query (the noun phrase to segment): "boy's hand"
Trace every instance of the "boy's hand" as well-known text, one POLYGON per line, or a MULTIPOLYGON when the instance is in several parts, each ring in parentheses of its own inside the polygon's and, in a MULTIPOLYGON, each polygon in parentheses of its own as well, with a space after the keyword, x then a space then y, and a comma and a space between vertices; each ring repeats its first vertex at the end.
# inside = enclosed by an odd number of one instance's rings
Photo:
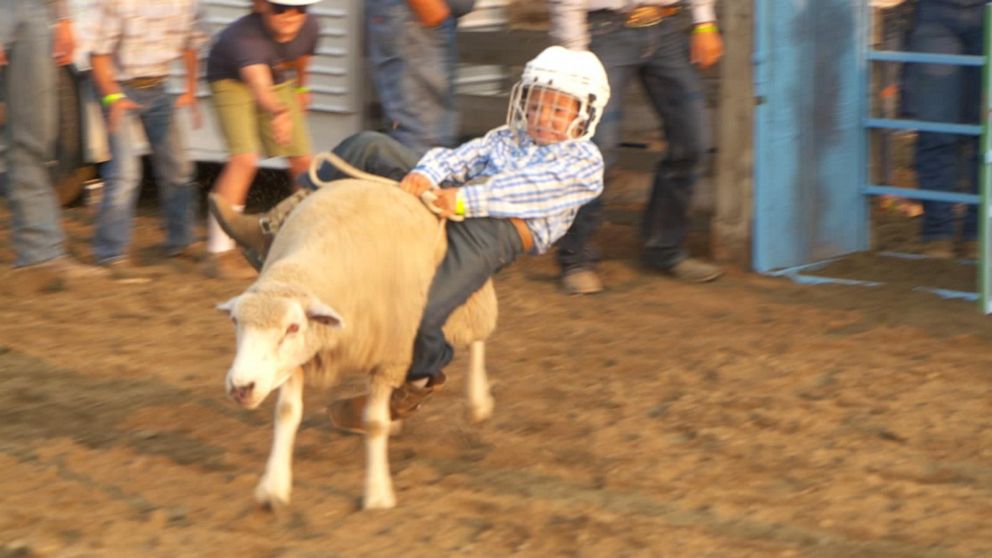
POLYGON ((444 188, 434 191, 437 198, 434 204, 440 210, 439 217, 446 218, 455 215, 457 196, 459 188, 444 188))
POLYGON ((402 190, 419 198, 424 192, 438 187, 426 176, 416 172, 409 172, 402 180, 399 185, 402 190))

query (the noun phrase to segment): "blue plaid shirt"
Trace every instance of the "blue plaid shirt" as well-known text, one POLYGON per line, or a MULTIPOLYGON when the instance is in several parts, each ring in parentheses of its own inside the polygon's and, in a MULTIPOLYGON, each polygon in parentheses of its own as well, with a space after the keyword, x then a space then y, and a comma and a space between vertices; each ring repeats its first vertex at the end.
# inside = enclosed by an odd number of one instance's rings
POLYGON ((536 254, 545 253, 552 244, 566 233, 581 206, 599 196, 603 189, 604 163, 599 149, 589 140, 568 141, 545 145, 536 144, 525 134, 514 131, 504 126, 491 131, 484 136, 452 149, 436 148, 427 152, 413 170, 426 176, 441 187, 462 186, 466 208, 465 217, 522 218, 533 233, 536 254))

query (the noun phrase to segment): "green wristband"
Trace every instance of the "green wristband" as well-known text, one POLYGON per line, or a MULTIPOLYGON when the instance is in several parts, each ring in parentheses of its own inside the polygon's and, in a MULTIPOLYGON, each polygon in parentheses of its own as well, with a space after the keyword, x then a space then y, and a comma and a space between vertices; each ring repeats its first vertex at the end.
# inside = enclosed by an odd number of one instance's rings
POLYGON ((713 23, 708 22, 706 23, 702 23, 694 27, 692 31, 693 34, 706 33, 713 33, 718 31, 717 26, 713 23))
POLYGON ((101 101, 104 106, 107 107, 120 100, 125 98, 127 96, 120 92, 114 92, 116 93, 111 93, 104 96, 101 101))

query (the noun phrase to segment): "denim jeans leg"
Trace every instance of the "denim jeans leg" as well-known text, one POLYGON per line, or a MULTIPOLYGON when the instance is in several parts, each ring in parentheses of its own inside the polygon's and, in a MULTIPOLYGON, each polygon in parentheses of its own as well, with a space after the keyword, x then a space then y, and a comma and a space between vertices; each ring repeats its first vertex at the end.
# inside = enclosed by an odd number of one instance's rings
POLYGON ((650 99, 663 124, 662 131, 667 143, 665 156, 657 166, 652 191, 642 224, 642 236, 644 244, 643 263, 655 268, 668 269, 687 257, 684 245, 689 223, 689 214, 692 195, 709 142, 704 96, 698 73, 689 60, 689 39, 682 27, 673 20, 659 25, 656 33, 657 49, 645 66, 641 78, 650 99))
POLYGON ((20 2, 15 4, 15 12, 4 16, 13 18, 16 31, 9 56, 5 82, 8 106, 7 117, 7 197, 12 216, 12 242, 16 256, 14 266, 23 266, 43 262, 64 255, 64 237, 60 222, 60 210, 47 164, 53 158, 56 133, 56 101, 57 91, 55 67, 51 57, 51 36, 48 9, 44 2, 20 2))
POLYGON ((414 344, 413 361, 407 375, 407 380, 435 377, 453 358, 453 349, 444 336, 443 327, 452 313, 486 282, 495 272, 511 263, 523 252, 521 240, 513 225, 508 220, 481 218, 474 218, 459 222, 447 222, 448 250, 435 275, 428 293, 427 302, 414 344))
MULTIPOLYGON (((959 139, 956 135, 935 133, 919 133, 916 140, 915 163, 918 181, 923 189, 942 191, 954 191, 959 175, 959 139)), ((924 212, 921 227, 921 237, 925 240, 940 240, 953 239, 955 235, 955 217, 953 204, 944 202, 923 201, 924 212)))
MULTIPOLYGON (((139 158, 134 149, 131 130, 138 117, 134 112, 125 113, 114 132, 108 131, 111 159, 102 167, 105 173, 104 182, 104 191, 96 222, 96 230, 93 240, 93 253, 97 262, 105 262, 123 257, 131 240, 135 209, 140 191, 139 186, 142 169, 139 158)), ((142 96, 134 91, 125 89, 125 93, 138 103, 142 103, 142 96)))
POLYGON ((457 118, 454 105, 455 43, 455 22, 452 17, 434 29, 424 28, 414 17, 406 3, 387 0, 369 0, 366 4, 366 13, 369 54, 373 69, 373 78, 383 109, 390 135, 421 156, 431 147, 441 146, 452 147, 456 141, 457 118))
MULTIPOLYGON (((618 158, 617 151, 620 141, 620 131, 623 113, 622 109, 626 90, 641 64, 642 40, 641 30, 625 28, 617 22, 593 19, 590 23, 592 34, 590 48, 599 58, 604 66, 611 89, 611 95, 595 134, 593 140, 602 153, 608 174, 618 158)), ((596 198, 580 208, 569 230, 558 243, 556 258, 562 271, 593 266, 597 257, 590 240, 602 221, 602 198, 596 198)))
POLYGON ((141 114, 144 127, 152 152, 152 160, 161 208, 166 226, 166 248, 171 250, 185 248, 192 240, 192 226, 194 221, 197 201, 195 187, 192 183, 192 165, 187 156, 181 128, 175 118, 174 100, 169 96, 163 87, 157 95, 146 100, 151 105, 141 114))

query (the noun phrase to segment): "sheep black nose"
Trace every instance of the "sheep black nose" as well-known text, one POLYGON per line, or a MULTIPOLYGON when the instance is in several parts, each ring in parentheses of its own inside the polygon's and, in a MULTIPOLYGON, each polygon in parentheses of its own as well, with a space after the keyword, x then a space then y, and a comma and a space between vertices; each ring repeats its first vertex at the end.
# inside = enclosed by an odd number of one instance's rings
POLYGON ((242 386, 235 386, 232 388, 231 395, 234 400, 241 403, 249 399, 255 386, 255 382, 251 382, 242 386))

